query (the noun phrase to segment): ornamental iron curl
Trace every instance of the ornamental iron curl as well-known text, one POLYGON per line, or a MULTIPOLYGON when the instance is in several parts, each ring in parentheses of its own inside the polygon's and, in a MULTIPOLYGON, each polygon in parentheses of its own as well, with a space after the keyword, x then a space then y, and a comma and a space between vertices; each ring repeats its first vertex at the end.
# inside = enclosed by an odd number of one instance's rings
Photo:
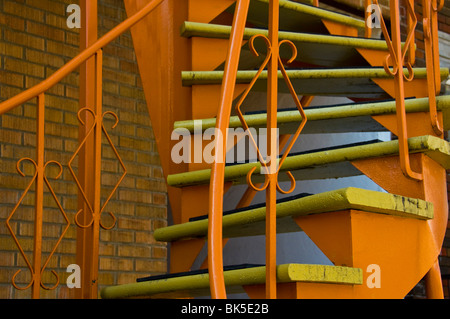
POLYGON ((48 264, 67 231, 70 225, 69 220, 46 174, 47 168, 51 165, 56 165, 59 171, 54 179, 58 179, 62 176, 63 169, 62 165, 56 161, 50 161, 44 162, 44 94, 38 95, 38 114, 37 119, 38 123, 37 130, 37 161, 30 158, 23 158, 18 161, 16 165, 17 172, 23 177, 26 177, 26 173, 21 169, 21 164, 25 162, 31 163, 34 168, 34 173, 17 203, 9 215, 6 220, 6 225, 21 255, 25 261, 27 267, 31 275, 31 280, 26 286, 22 287, 17 284, 16 279, 22 269, 17 270, 12 278, 12 283, 13 287, 19 290, 26 290, 32 287, 32 298, 40 298, 39 286, 46 290, 52 290, 56 289, 60 282, 59 275, 53 270, 50 271, 56 279, 56 283, 52 286, 48 286, 41 280, 48 264), (35 221, 33 263, 29 260, 11 225, 11 220, 17 211, 33 185, 36 185, 35 190, 35 221), (45 184, 65 221, 66 225, 43 265, 41 265, 43 233, 43 221, 44 205, 43 200, 45 184))
MULTIPOLYGON (((252 182, 252 176, 256 170, 256 166, 247 173, 247 183, 253 190, 258 192, 266 190, 269 184, 269 180, 267 177, 271 172, 269 166, 269 161, 273 166, 273 162, 270 157, 268 162, 261 153, 255 138, 251 132, 242 112, 241 108, 244 101, 247 97, 256 82, 268 64, 273 55, 272 45, 266 36, 259 34, 250 38, 249 43, 250 50, 256 57, 260 56, 255 47, 254 42, 257 38, 263 39, 267 49, 266 57, 252 80, 240 98, 235 107, 235 110, 241 122, 241 124, 247 133, 252 144, 256 151, 258 159, 261 165, 261 170, 265 175, 265 181, 263 185, 257 186, 252 182)), ((298 97, 286 71, 284 64, 279 54, 277 58, 280 70, 284 80, 295 103, 297 108, 301 114, 302 120, 298 128, 294 134, 281 158, 277 160, 277 168, 275 173, 278 175, 283 164, 306 124, 307 118, 302 105, 298 97)), ((291 183, 289 190, 283 190, 277 180, 277 191, 283 194, 289 194, 294 191, 296 184, 295 179, 290 171, 286 172, 291 183)), ((279 49, 283 44, 287 44, 292 50, 292 56, 287 60, 286 65, 291 63, 297 58, 297 49, 293 42, 286 40, 278 42, 279 49)), ((271 141, 266 142, 271 143, 271 141)))
POLYGON ((112 212, 107 212, 113 220, 112 226, 105 226, 101 220, 100 217, 104 211, 106 206, 127 174, 126 168, 104 125, 104 120, 105 116, 110 115, 114 117, 115 121, 112 127, 113 130, 117 125, 119 121, 118 117, 114 112, 108 111, 100 115, 96 115, 91 109, 87 108, 79 109, 78 118, 82 126, 87 124, 82 120, 81 115, 84 111, 93 117, 93 122, 86 135, 69 161, 68 167, 71 174, 75 181, 77 186, 92 217, 89 223, 83 224, 79 221, 79 217, 83 210, 81 208, 76 214, 74 220, 77 226, 81 228, 86 228, 91 227, 95 219, 99 217, 99 226, 106 230, 111 230, 115 226, 117 219, 112 212), (115 185, 112 191, 111 191, 101 207, 95 208, 90 202, 87 195, 80 182, 72 166, 75 159, 92 134, 98 134, 99 132, 103 133, 112 149, 119 163, 123 170, 123 172, 118 181, 115 185), (101 131, 96 131, 97 124, 101 127, 101 131))

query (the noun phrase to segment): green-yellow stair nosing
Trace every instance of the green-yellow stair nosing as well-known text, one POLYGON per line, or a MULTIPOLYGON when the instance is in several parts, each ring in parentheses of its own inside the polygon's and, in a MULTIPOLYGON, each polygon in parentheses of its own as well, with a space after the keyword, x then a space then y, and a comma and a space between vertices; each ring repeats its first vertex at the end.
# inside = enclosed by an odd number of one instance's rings
MULTIPOLYGON (((355 188, 350 187, 346 188, 317 194, 277 204, 277 219, 281 219, 285 217, 295 217, 353 209, 367 212, 420 219, 428 220, 434 217, 433 204, 419 199, 409 198, 392 194, 355 188)), ((155 240, 169 242, 186 238, 191 238, 206 237, 208 230, 208 220, 204 219, 170 226, 155 230, 154 234, 155 240)), ((242 236, 248 235, 247 231, 239 232, 239 227, 246 227, 249 225, 264 222, 266 215, 265 207, 261 207, 245 211, 229 214, 223 216, 223 232, 225 237, 236 237, 235 234, 242 236)))
MULTIPOLYGON (((298 12, 304 13, 315 16, 322 19, 332 21, 351 26, 362 29, 366 28, 365 27, 365 21, 359 19, 353 18, 349 16, 334 12, 325 10, 317 7, 289 1, 283 0, 279 0, 279 7, 298 12)), ((258 0, 256 1, 267 3, 270 1, 268 0, 258 0)))
MULTIPOLYGON (((178 277, 159 280, 127 284, 116 286, 107 287, 101 290, 101 297, 104 299, 110 299, 148 297, 155 295, 160 295, 173 293, 179 291, 185 292, 189 295, 190 291, 209 289, 209 273, 182 277, 178 277)), ((294 264, 285 264, 277 266, 277 279, 279 283, 296 282, 300 282, 324 284, 336 284, 359 285, 363 284, 363 276, 362 269, 338 266, 294 264)), ((227 287, 234 286, 238 286, 264 284, 266 273, 265 266, 259 267, 224 271, 225 284, 227 287)))
MULTIPOLYGON (((358 103, 339 106, 335 106, 316 108, 311 109, 305 108, 305 113, 307 117, 308 121, 313 121, 333 119, 340 119, 349 117, 366 116, 389 114, 395 114, 396 110, 396 101, 387 101, 385 102, 378 102, 359 104, 358 103)), ((181 121, 174 122, 174 129, 185 129, 194 134, 196 122, 200 126, 202 131, 216 127, 216 118, 209 118, 209 119, 181 121)), ((405 108, 407 113, 420 112, 427 112, 429 108, 428 98, 418 98, 416 99, 409 99, 405 100, 405 108)), ((279 110, 277 116, 278 124, 293 123, 299 123, 302 119, 301 115, 297 110, 291 111, 287 111, 279 110)), ((266 125, 267 117, 265 113, 244 115, 244 119, 249 127, 256 127, 266 125)), ((450 95, 436 97, 437 107, 438 111, 450 111, 450 95)), ((239 128, 243 126, 238 116, 231 116, 229 126, 231 128, 239 128)))
MULTIPOLYGON (((362 78, 379 79, 394 78, 386 72, 383 67, 369 67, 367 68, 353 68, 331 69, 316 69, 294 70, 287 70, 287 74, 291 80, 298 79, 318 79, 341 78, 362 78)), ((222 83, 224 71, 182 71, 182 81, 184 86, 187 86, 203 84, 218 84, 222 83)), ((236 81, 238 83, 249 83, 257 74, 257 70, 251 70, 249 71, 238 71, 236 81)), ((427 74, 427 68, 414 68, 415 78, 425 78, 427 74)), ((448 77, 449 73, 449 68, 441 68, 441 78, 444 79, 448 77)), ((263 80, 267 79, 267 71, 263 70, 259 77, 259 80, 263 80)), ((281 71, 278 71, 278 77, 281 81, 283 79, 283 75, 281 71)), ((405 68, 403 73, 407 76, 409 75, 409 71, 405 68)))
MULTIPOLYGON (((345 162, 360 159, 397 155, 399 150, 398 140, 390 141, 358 146, 347 147, 319 152, 290 156, 287 157, 280 171, 291 171, 300 169, 341 162, 345 162)), ((430 157, 435 160, 446 169, 450 169, 450 147, 448 142, 442 139, 431 136, 421 136, 408 139, 409 149, 411 153, 423 152, 430 157)), ((205 169, 194 171, 167 176, 167 182, 169 186, 176 187, 180 187, 204 184, 209 184, 211 169, 205 169)), ((225 181, 236 181, 246 176, 251 169, 256 167, 255 174, 259 173, 261 167, 261 163, 247 163, 235 165, 225 167, 225 181)))
MULTIPOLYGON (((280 31, 279 36, 280 40, 289 40, 295 42, 317 43, 326 44, 331 44, 361 48, 379 50, 387 50, 387 43, 383 40, 340 36, 322 35, 318 34, 302 33, 280 31)), ((182 36, 187 37, 211 37, 228 39, 231 32, 231 26, 191 22, 185 21, 182 26, 181 31, 182 36)), ((249 39, 253 36, 260 34, 268 36, 268 31, 263 29, 250 28, 246 28, 244 32, 244 39, 249 39)))

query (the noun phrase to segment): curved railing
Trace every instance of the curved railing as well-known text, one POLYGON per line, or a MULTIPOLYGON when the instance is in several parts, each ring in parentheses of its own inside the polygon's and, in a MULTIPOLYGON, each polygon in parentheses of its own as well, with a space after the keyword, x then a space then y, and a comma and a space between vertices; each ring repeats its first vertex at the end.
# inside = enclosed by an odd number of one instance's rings
POLYGON ((51 88, 85 62, 93 56, 100 50, 136 24, 154 10, 154 9, 165 0, 153 0, 141 10, 126 20, 110 31, 98 40, 91 46, 79 54, 44 81, 4 102, 0 103, 0 115, 38 96, 51 88))
MULTIPOLYGON (((307 117, 303 110, 302 103, 309 103, 304 100, 300 101, 288 76, 279 53, 281 45, 288 45, 292 51, 292 56, 285 64, 289 64, 297 58, 297 49, 291 41, 279 41, 279 0, 271 0, 269 4, 269 36, 257 35, 251 38, 249 42, 250 49, 255 56, 259 56, 254 45, 254 41, 259 38, 265 42, 267 49, 266 57, 254 78, 250 83, 235 107, 237 113, 244 128, 248 133, 262 166, 260 173, 264 175, 266 181, 261 185, 255 185, 252 181, 252 176, 255 170, 251 170, 247 176, 248 192, 253 193, 266 190, 266 298, 275 299, 277 295, 276 288, 276 202, 277 192, 285 194, 292 193, 295 188, 296 181, 290 172, 286 172, 291 182, 290 190, 283 190, 280 186, 278 180, 280 168, 307 122, 307 117), (265 68, 268 70, 267 108, 267 158, 262 155, 241 112, 241 105, 265 68), (288 145, 283 155, 279 160, 279 140, 277 128, 278 90, 278 70, 281 70, 281 74, 303 119, 289 143, 284 137, 282 143, 288 145)), ((227 60, 223 79, 220 106, 218 113, 216 128, 221 134, 223 140, 217 140, 215 147, 224 151, 215 153, 222 158, 216 158, 212 168, 210 184, 210 192, 208 250, 211 291, 213 298, 226 298, 226 293, 223 276, 222 235, 222 226, 225 150, 227 143, 226 133, 229 123, 241 48, 250 0, 238 0, 236 8, 227 60)))
MULTIPOLYGON (((223 270, 223 262, 222 249, 223 245, 222 226, 224 184, 225 152, 216 152, 216 157, 213 163, 210 182, 209 211, 208 246, 208 260, 210 280, 211 292, 212 297, 216 299, 226 299, 226 293, 223 270), (222 159, 217 157, 222 155, 222 159)), ((233 23, 229 45, 228 54, 225 67, 220 100, 220 104, 217 119, 216 129, 221 133, 222 139, 215 139, 215 150, 226 150, 227 140, 227 136, 226 131, 229 125, 229 121, 233 99, 241 49, 250 0, 237 0, 236 8, 233 23)))

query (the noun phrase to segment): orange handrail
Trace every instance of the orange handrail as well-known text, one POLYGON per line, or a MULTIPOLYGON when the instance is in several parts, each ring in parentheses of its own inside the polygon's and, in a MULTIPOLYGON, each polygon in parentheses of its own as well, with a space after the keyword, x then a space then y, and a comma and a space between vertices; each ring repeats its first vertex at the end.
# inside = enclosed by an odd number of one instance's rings
MULTIPOLYGON (((212 298, 217 299, 226 299, 226 291, 224 281, 222 247, 223 247, 222 228, 223 200, 224 184, 225 152, 216 152, 216 157, 212 168, 210 181, 208 243, 208 258, 210 285, 212 298)), ((220 106, 218 112, 216 129, 221 132, 222 139, 215 139, 215 150, 221 150, 226 149, 227 141, 225 132, 229 125, 229 121, 233 99, 242 43, 250 0, 238 0, 237 2, 230 39, 221 92, 220 106)))
POLYGON ((0 115, 5 113, 22 104, 36 97, 50 89, 65 77, 90 58, 96 54, 96 52, 100 50, 114 40, 123 33, 132 27, 156 8, 164 0, 153 0, 147 4, 144 8, 126 20, 110 31, 98 40, 91 46, 79 54, 44 81, 25 91, 1 103, 0 104, 0 115))

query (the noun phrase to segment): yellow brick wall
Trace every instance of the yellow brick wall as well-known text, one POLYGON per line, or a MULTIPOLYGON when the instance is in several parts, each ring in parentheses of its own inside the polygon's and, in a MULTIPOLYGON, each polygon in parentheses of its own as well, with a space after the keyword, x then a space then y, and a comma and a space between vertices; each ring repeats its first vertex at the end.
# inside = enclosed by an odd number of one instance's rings
MULTIPOLYGON (((109 231, 101 230, 99 286, 133 282, 137 277, 166 272, 167 246, 155 241, 152 235, 154 229, 167 223, 167 193, 140 79, 130 32, 123 35, 104 49, 104 88, 103 103, 104 111, 113 111, 119 116, 120 124, 111 131, 112 120, 106 121, 106 126, 116 147, 128 170, 128 174, 105 210, 113 211, 118 220, 115 228, 109 231)), ((78 4, 78 0, 0 0, 0 101, 5 100, 44 80, 66 63, 79 52, 79 30, 66 27, 66 5, 78 4)), ((60 286, 54 291, 40 291, 43 298, 65 298, 69 296, 69 290, 66 285, 66 267, 75 262, 76 240, 76 229, 74 218, 77 208, 77 189, 67 167, 68 162, 78 145, 78 73, 74 72, 46 93, 46 161, 58 160, 64 167, 62 177, 58 180, 50 179, 58 198, 68 215, 71 226, 47 267, 46 282, 50 287, 55 281, 49 274, 54 269, 60 276, 60 286)), ((0 298, 30 298, 30 290, 20 291, 13 288, 11 284, 12 277, 17 270, 22 269, 16 281, 26 286, 30 278, 26 265, 8 231, 5 222, 26 187, 30 177, 21 177, 16 170, 16 162, 24 157, 35 158, 36 100, 32 100, 0 117, 0 298)), ((31 191, 13 217, 11 224, 30 260, 33 243, 34 197, 31 191)), ((44 262, 64 227, 62 216, 47 189, 45 195, 43 255, 44 262)), ((99 0, 99 37, 127 18, 122 0, 99 0)), ((107 196, 122 173, 119 163, 104 138, 103 145, 102 175, 103 199, 107 196)), ((103 218, 106 226, 111 221, 106 213, 103 218)), ((24 167, 28 174, 33 174, 29 167, 24 167)), ((48 177, 54 177, 50 171, 48 177)))

